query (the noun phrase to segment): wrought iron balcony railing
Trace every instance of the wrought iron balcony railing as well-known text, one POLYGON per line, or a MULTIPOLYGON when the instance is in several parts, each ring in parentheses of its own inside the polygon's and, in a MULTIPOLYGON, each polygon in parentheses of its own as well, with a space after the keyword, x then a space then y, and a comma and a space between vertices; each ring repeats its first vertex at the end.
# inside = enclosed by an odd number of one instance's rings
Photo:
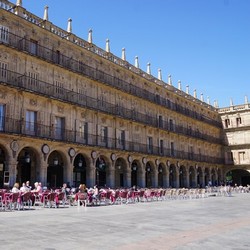
POLYGON ((156 155, 162 157, 170 157, 179 159, 190 160, 198 162, 204 162, 216 164, 223 164, 223 159, 221 158, 208 156, 206 155, 190 153, 191 152, 180 151, 170 148, 143 144, 138 142, 106 137, 95 135, 88 133, 82 133, 78 131, 74 130, 69 130, 60 128, 53 126, 47 126, 42 124, 36 123, 28 123, 21 119, 15 119, 7 117, 0 117, 1 124, 0 125, 0 133, 14 134, 17 135, 35 138, 41 138, 54 141, 59 141, 67 143, 73 143, 95 147, 101 147, 116 150, 123 150, 131 152, 136 152, 148 155, 156 155))
POLYGON ((2 70, 0 76, 0 82, 4 83, 12 87, 20 88, 26 91, 33 92, 37 94, 51 98, 57 99, 76 105, 110 114, 110 115, 119 116, 125 119, 133 120, 134 121, 154 127, 170 132, 175 133, 202 140, 205 140, 212 143, 222 144, 222 139, 205 134, 191 128, 188 128, 181 125, 177 125, 156 117, 145 114, 120 106, 107 102, 82 94, 64 88, 60 88, 52 84, 36 79, 31 78, 25 75, 22 75, 18 73, 7 70, 2 70))
POLYGON ((24 37, 21 37, 9 32, 8 35, 8 39, 0 40, 0 43, 10 46, 21 51, 26 52, 32 55, 54 64, 59 65, 67 69, 83 75, 88 77, 92 79, 103 83, 115 88, 144 99, 171 110, 182 114, 189 117, 209 124, 217 127, 222 128, 221 122, 209 118, 204 115, 175 103, 162 97, 158 94, 151 93, 151 92, 141 88, 123 80, 118 78, 98 69, 92 67, 71 57, 69 57, 49 48, 36 44, 34 49, 34 43, 24 37))

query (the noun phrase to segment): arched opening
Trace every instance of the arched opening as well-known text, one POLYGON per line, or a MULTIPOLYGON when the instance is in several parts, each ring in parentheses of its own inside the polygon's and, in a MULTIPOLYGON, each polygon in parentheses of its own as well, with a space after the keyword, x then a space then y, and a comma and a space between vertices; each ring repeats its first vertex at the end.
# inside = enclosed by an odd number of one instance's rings
POLYGON ((198 167, 197 172, 197 186, 199 187, 203 187, 202 178, 202 171, 201 167, 198 167))
POLYGON ((186 186, 186 170, 184 166, 180 166, 179 175, 179 186, 182 188, 186 186))
POLYGON ((152 168, 149 162, 147 162, 145 170, 145 186, 148 188, 152 187, 152 168))
POLYGON ((191 166, 189 169, 189 187, 195 187, 196 186, 195 183, 195 172, 194 167, 191 166))
POLYGON ((234 185, 241 185, 243 186, 250 185, 250 171, 241 169, 233 169, 235 170, 228 171, 226 174, 226 180, 227 184, 234 185))
POLYGON ((96 163, 96 185, 100 186, 101 187, 107 186, 106 185, 106 170, 107 166, 105 161, 103 157, 101 156, 97 158, 96 163))
POLYGON ((162 164, 159 164, 158 171, 158 187, 163 187, 164 186, 163 175, 163 169, 164 171, 163 166, 162 164))
POLYGON ((138 166, 136 162, 137 161, 133 161, 131 165, 131 186, 138 186, 138 166))
POLYGON ((171 164, 169 170, 169 186, 175 188, 176 186, 176 170, 175 165, 171 164))
POLYGON ((9 174, 7 170, 6 172, 6 165, 5 167, 6 157, 5 152, 3 148, 0 147, 0 188, 3 188, 9 185, 9 174))
POLYGON ((47 187, 52 188, 57 188, 62 186, 63 182, 63 161, 62 157, 58 151, 53 151, 50 155, 48 161, 49 167, 48 165, 47 174, 47 187))
POLYGON ((37 166, 36 157, 34 152, 31 148, 27 147, 26 147, 22 149, 18 156, 17 162, 18 160, 17 168, 16 183, 17 181, 20 185, 23 183, 27 181, 30 181, 30 183, 34 183, 38 177, 36 175, 36 170, 37 166))
POLYGON ((209 172, 208 168, 205 168, 204 175, 204 179, 205 183, 203 183, 207 186, 208 185, 210 180, 209 177, 209 172))
POLYGON ((75 187, 79 187, 80 184, 86 184, 86 162, 84 156, 82 154, 78 154, 75 158, 74 160, 73 177, 73 186, 75 187))
POLYGON ((125 185, 125 169, 126 171, 125 167, 126 167, 124 160, 125 159, 119 158, 116 160, 115 167, 115 186, 118 187, 124 187, 125 185))

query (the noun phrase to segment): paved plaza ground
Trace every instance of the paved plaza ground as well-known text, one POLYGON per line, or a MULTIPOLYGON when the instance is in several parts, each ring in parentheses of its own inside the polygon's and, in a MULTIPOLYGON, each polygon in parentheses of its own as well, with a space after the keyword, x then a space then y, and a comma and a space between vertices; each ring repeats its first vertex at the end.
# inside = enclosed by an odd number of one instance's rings
POLYGON ((37 207, 31 210, 17 211, 6 211, 0 212, 0 248, 5 250, 18 249, 27 250, 31 249, 54 250, 75 249, 92 250, 142 250, 175 249, 179 250, 192 249, 212 250, 216 249, 237 250, 250 249, 250 192, 240 194, 233 194, 233 197, 211 197, 198 199, 157 201, 124 205, 116 205, 89 207, 79 207, 41 208, 37 207))

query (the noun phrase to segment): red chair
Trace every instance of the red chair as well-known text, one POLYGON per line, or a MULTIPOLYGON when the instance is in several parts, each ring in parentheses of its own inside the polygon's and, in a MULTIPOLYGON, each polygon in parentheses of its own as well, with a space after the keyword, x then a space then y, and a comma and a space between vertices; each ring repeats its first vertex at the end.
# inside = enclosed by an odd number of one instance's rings
POLYGON ((32 205, 32 201, 31 196, 32 198, 32 193, 30 192, 25 192, 27 193, 22 193, 20 199, 20 207, 22 207, 24 211, 24 205, 26 204, 30 210, 30 206, 32 205))
POLYGON ((20 193, 5 193, 4 195, 4 199, 5 207, 9 207, 11 211, 12 210, 16 208, 18 208, 19 211, 20 206, 19 206, 20 204, 19 202, 20 198, 19 200, 20 193))
POLYGON ((64 192, 61 192, 57 193, 56 198, 56 202, 58 208, 61 203, 65 208, 66 198, 66 194, 64 192))
POLYGON ((81 192, 77 193, 77 198, 78 206, 82 205, 81 204, 86 207, 87 206, 88 198, 88 194, 86 193, 79 193, 81 192))
POLYGON ((53 192, 50 192, 47 197, 47 201, 49 208, 52 208, 53 205, 56 209, 57 205, 57 193, 53 192))

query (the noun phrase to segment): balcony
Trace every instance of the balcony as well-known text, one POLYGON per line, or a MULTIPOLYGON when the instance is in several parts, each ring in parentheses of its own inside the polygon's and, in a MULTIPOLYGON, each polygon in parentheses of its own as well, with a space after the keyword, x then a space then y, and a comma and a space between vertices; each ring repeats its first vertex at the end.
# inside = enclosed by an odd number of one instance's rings
POLYGON ((211 119, 205 116, 180 105, 172 102, 161 97, 157 94, 152 93, 146 90, 133 85, 132 84, 113 76, 102 71, 91 67, 71 57, 68 57, 49 48, 37 44, 35 50, 33 45, 35 44, 23 37, 18 36, 12 33, 8 33, 9 40, 0 41, 0 43, 10 46, 20 51, 26 52, 33 56, 40 58, 46 61, 60 66, 94 80, 103 83, 127 93, 149 101, 186 116, 206 123, 217 127, 222 128, 221 122, 211 119))
POLYGON ((82 107, 103 112, 115 116, 117 116, 144 124, 170 132, 202 140, 205 140, 212 143, 222 144, 222 140, 219 138, 200 133, 197 132, 189 128, 187 128, 181 125, 177 125, 167 121, 161 120, 161 123, 159 125, 159 119, 154 116, 152 116, 134 111, 136 110, 127 109, 121 106, 100 100, 94 98, 86 95, 80 94, 71 90, 60 88, 52 84, 42 81, 38 79, 35 80, 25 75, 22 75, 18 73, 6 70, 4 70, 0 76, 0 82, 9 86, 17 88, 40 95, 45 96, 49 98, 58 99, 65 102, 82 107))
MULTIPOLYGON (((84 135, 78 131, 74 130, 70 130, 54 127, 56 126, 48 126, 34 122, 31 126, 27 126, 27 122, 23 121, 23 119, 15 119, 8 117, 0 117, 0 121, 3 123, 0 126, 0 133, 11 134, 28 137, 43 139, 62 142, 67 143, 74 143, 80 145, 84 145, 94 147, 101 147, 116 150, 121 150, 120 139, 116 139, 112 138, 99 136, 87 133, 84 133, 84 135)), ((190 159, 190 153, 182 151, 175 150, 168 148, 157 147, 152 145, 150 147, 150 152, 148 145, 132 141, 123 140, 122 149, 123 150, 131 152, 137 152, 143 154, 150 155, 154 155, 162 157, 171 157, 186 160, 190 160, 198 162, 204 162, 218 164, 223 164, 223 158, 211 157, 205 155, 197 154, 192 154, 192 159, 190 159)))

